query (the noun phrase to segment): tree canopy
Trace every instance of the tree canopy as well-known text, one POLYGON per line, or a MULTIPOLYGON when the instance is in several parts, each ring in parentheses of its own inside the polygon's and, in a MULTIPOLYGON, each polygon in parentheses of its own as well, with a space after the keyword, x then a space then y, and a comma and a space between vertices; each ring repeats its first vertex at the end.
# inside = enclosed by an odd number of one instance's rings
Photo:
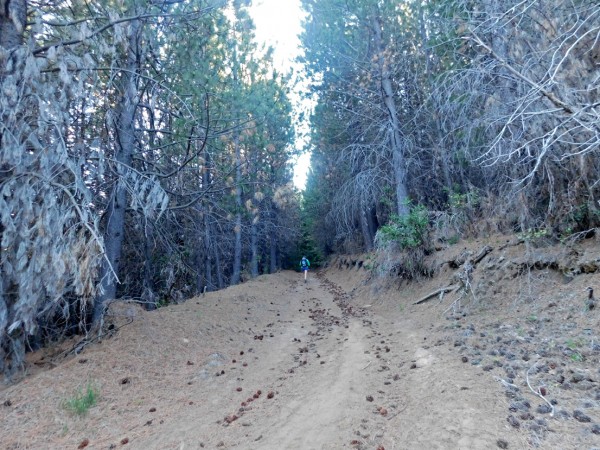
POLYGON ((0 371, 9 376, 22 366, 24 351, 69 334, 101 332, 105 308, 116 298, 132 299, 152 308, 279 269, 298 231, 295 220, 299 208, 293 186, 290 157, 294 153, 288 78, 273 67, 272 51, 256 44, 247 2, 210 0, 89 2, 11 0, 10 7, 0 13, 0 140, 0 238, 0 371))
POLYGON ((600 10, 594 1, 569 2, 561 0, 495 1, 455 1, 303 0, 309 14, 302 39, 307 72, 317 104, 311 120, 312 167, 304 204, 317 242, 324 251, 370 251, 380 226, 408 216, 418 204, 426 208, 437 237, 443 241, 456 235, 498 231, 524 233, 543 230, 548 236, 563 237, 595 227, 599 224, 598 157, 599 146, 598 109, 600 29, 600 10))

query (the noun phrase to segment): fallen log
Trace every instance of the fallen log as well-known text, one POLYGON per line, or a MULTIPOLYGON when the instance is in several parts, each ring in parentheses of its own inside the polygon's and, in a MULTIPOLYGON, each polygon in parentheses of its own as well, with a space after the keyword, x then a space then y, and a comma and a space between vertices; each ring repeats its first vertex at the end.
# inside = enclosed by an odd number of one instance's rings
POLYGON ((432 298, 440 294, 444 294, 451 291, 455 290, 458 286, 452 285, 450 286, 444 287, 437 290, 431 293, 426 295, 416 302, 413 303, 413 305, 416 305, 424 303, 428 301, 432 298))
POLYGON ((477 265, 485 256, 491 252, 492 252, 493 248, 488 245, 484 246, 476 257, 472 259, 472 263, 473 265, 477 265))

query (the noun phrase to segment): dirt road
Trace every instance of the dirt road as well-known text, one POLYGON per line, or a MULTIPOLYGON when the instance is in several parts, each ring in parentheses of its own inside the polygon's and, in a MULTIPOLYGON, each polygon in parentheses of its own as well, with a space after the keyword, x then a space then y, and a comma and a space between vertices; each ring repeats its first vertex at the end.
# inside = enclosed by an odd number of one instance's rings
POLYGON ((508 443, 505 426, 502 422, 503 405, 497 394, 485 395, 493 381, 467 375, 454 354, 449 355, 446 342, 427 343, 428 330, 424 323, 400 317, 380 317, 373 308, 350 300, 340 288, 323 278, 313 278, 306 284, 293 272, 278 276, 287 288, 272 302, 263 302, 262 306, 248 289, 248 322, 259 323, 254 314, 273 317, 266 325, 248 330, 250 334, 237 338, 238 352, 230 351, 216 370, 223 367, 226 373, 219 377, 211 376, 193 383, 189 397, 200 396, 202 404, 170 417, 170 427, 163 427, 158 435, 150 435, 135 442, 137 448, 335 449, 343 448, 388 449, 422 448, 427 449, 480 449, 497 447, 498 438, 508 443), (235 364, 246 361, 249 366, 232 369, 231 358, 238 358, 235 364), (261 391, 257 399, 251 397, 261 391))
POLYGON ((418 310, 409 313, 392 304, 367 305, 359 298, 351 298, 339 286, 321 276, 304 283, 298 273, 282 272, 151 313, 123 305, 109 319, 123 326, 114 337, 87 348, 83 353, 64 362, 46 356, 57 365, 3 391, 2 423, 1 448, 74 448, 193 449, 205 448, 276 449, 455 449, 526 448, 518 435, 510 432, 505 421, 506 403, 491 377, 466 369, 434 323, 418 310), (61 406, 77 386, 91 385, 99 391, 99 402, 82 417, 74 416, 61 406))

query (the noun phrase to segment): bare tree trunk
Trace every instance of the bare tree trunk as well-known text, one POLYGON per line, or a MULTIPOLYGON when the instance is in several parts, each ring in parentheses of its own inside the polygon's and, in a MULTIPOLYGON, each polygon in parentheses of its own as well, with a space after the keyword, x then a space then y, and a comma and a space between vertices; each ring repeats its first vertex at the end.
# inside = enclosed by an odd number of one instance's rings
POLYGON ((225 286, 223 274, 223 270, 221 262, 220 252, 218 246, 214 245, 215 264, 217 279, 217 285, 218 289, 223 289, 225 286))
POLYGON ((385 58, 385 50, 382 39, 381 32, 381 22, 375 14, 372 18, 372 28, 374 35, 381 87, 381 94, 388 116, 390 130, 389 130, 392 155, 393 171, 394 175, 397 206, 397 213, 401 216, 409 214, 408 200, 408 196, 406 184, 406 173, 404 153, 404 140, 400 128, 397 110, 394 100, 394 96, 391 76, 385 58))
MULTIPOLYGON (((7 333, 7 327, 14 323, 15 315, 13 306, 18 300, 18 288, 15 283, 4 279, 4 270, 0 270, 0 373, 7 375, 17 370, 25 355, 25 334, 21 326, 11 334, 7 333)), ((24 27, 26 23, 27 4, 25 0, 13 0, 12 6, 17 9, 10 9, 8 4, 0 3, 4 7, 0 8, 0 47, 7 49, 14 48, 22 44, 24 27)), ((6 65, 8 61, 5 57, 0 63, 0 89, 3 88, 2 83, 6 75, 6 65)), ((0 187, 10 173, 2 163, 2 172, 0 172, 0 187)), ((4 241, 5 225, 0 222, 0 241, 4 241)), ((0 249, 0 258, 4 259, 3 252, 9 250, 2 245, 0 249)), ((0 128, 0 147, 4 142, 2 130, 0 128)), ((0 121, 4 122, 4 114, 0 114, 0 121)))
POLYGON ((203 230, 198 223, 196 226, 196 241, 198 244, 195 251, 195 255, 194 262, 195 268, 196 288, 195 290, 198 295, 203 292, 204 288, 207 284, 204 278, 205 274, 206 252, 206 241, 204 242, 204 246, 199 245, 202 240, 205 240, 205 229, 203 230))
POLYGON ((276 273, 278 265, 277 262, 277 248, 278 244, 276 231, 275 228, 275 214, 271 210, 271 223, 269 226, 271 230, 269 242, 270 250, 269 273, 276 273))
POLYGON ((426 28, 426 24, 427 20, 425 16, 425 11, 423 5, 427 3, 427 0, 416 2, 419 18, 419 31, 421 39, 421 44, 424 51, 425 60, 425 64, 426 76, 429 78, 431 74, 431 53, 430 49, 428 45, 428 40, 426 28))
POLYGON ((13 48, 22 45, 24 29, 26 25, 27 5, 27 0, 4 0, 0 2, 0 29, 0 47, 7 49, 13 48))
POLYGON ((154 281, 153 247, 154 237, 154 223, 146 219, 144 225, 144 274, 142 298, 148 310, 152 310, 156 308, 156 299, 154 281))
POLYGON ((96 323, 103 315, 106 301, 116 298, 117 278, 121 259, 127 201, 127 191, 122 181, 125 177, 130 167, 135 146, 134 123, 136 109, 138 100, 137 81, 137 74, 139 70, 139 45, 141 25, 140 21, 135 20, 129 23, 128 38, 127 59, 125 65, 126 70, 121 72, 121 81, 122 95, 116 109, 115 131, 116 139, 116 179, 106 212, 107 222, 104 237, 106 252, 106 259, 102 267, 100 283, 102 292, 95 300, 93 319, 96 323))
POLYGON ((240 282, 241 272, 242 240, 242 189, 241 184, 242 180, 241 165, 241 152, 237 131, 234 139, 236 172, 236 180, 235 199, 236 211, 234 231, 235 235, 233 270, 232 273, 231 284, 235 285, 240 282))
MULTIPOLYGON (((155 235, 155 223, 146 217, 141 220, 144 231, 144 274, 142 299, 145 303, 147 311, 156 309, 158 297, 156 293, 156 287, 154 281, 154 272, 155 268, 153 262, 153 251, 155 235)), ((156 146, 156 131, 149 131, 149 148, 147 152, 150 161, 154 161, 154 154, 153 150, 156 146)), ((156 128, 154 111, 151 108, 148 112, 148 119, 150 123, 150 129, 155 130, 156 128)))
MULTIPOLYGON (((252 278, 256 278, 259 274, 258 265, 258 227, 256 221, 257 220, 253 220, 251 226, 251 274, 252 278)), ((254 218, 257 219, 257 217, 254 218)))
POLYGON ((204 216, 204 239, 205 259, 204 263, 205 267, 205 275, 207 290, 210 291, 214 290, 214 285, 212 273, 212 260, 211 255, 212 251, 211 246, 211 230, 210 219, 207 211, 205 211, 204 216))
MULTIPOLYGON (((211 199, 205 199, 203 203, 204 205, 203 211, 204 215, 204 268, 206 284, 206 290, 211 291, 215 289, 212 271, 212 266, 213 260, 212 255, 214 251, 211 237, 212 233, 212 228, 209 214, 210 210, 209 203, 211 199)), ((211 171, 211 161, 208 147, 205 144, 203 154, 204 165, 202 169, 202 189, 207 190, 212 182, 211 171)))
POLYGON ((370 252, 373 248, 373 237, 371 234, 369 223, 369 216, 368 218, 369 211, 369 207, 362 207, 360 214, 360 223, 362 234, 363 234, 364 248, 365 251, 370 252))

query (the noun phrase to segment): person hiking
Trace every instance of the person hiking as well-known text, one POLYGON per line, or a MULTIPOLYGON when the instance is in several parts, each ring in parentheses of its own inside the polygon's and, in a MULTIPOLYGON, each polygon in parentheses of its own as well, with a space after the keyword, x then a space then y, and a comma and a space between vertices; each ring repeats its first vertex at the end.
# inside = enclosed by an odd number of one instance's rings
POLYGON ((301 269, 304 273, 304 278, 305 284, 307 281, 307 273, 310 267, 310 261, 304 256, 303 256, 300 262, 300 267, 301 269))

